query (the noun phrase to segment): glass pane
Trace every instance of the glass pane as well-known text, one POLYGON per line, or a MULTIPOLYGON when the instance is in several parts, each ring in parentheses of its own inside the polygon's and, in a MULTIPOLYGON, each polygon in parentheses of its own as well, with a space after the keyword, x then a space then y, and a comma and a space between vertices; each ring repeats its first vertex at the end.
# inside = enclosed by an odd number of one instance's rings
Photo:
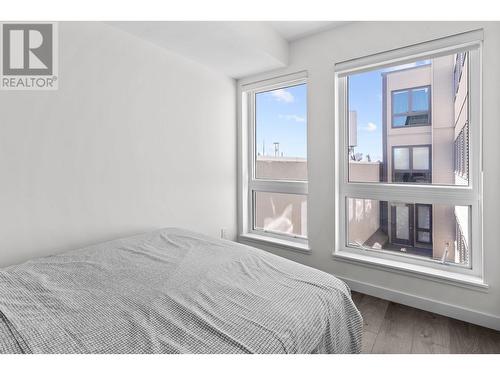
POLYGON ((409 155, 409 148, 395 148, 393 149, 394 153, 394 169, 405 170, 409 170, 410 168, 409 155))
POLYGON ((409 92, 407 91, 403 91, 399 92, 394 92, 393 95, 393 113, 396 114, 405 113, 409 112, 409 106, 408 108, 409 98, 409 92))
POLYGON ((419 229, 431 229, 430 225, 431 219, 430 210, 430 206, 424 205, 417 205, 417 212, 418 222, 417 224, 419 229))
POLYGON ((409 116, 394 116, 393 121, 393 127, 403 127, 408 125, 409 116))
POLYGON ((409 207, 405 205, 398 204, 395 208, 396 214, 395 222, 396 232, 396 237, 399 239, 409 240, 409 207))
POLYGON ((426 170, 430 169, 429 160, 429 148, 427 147, 413 147, 413 168, 411 169, 418 170, 426 170))
POLYGON ((431 59, 379 68, 347 76, 348 110, 352 120, 346 129, 349 133, 349 144, 346 151, 349 165, 349 182, 418 183, 448 185, 469 185, 469 137, 464 136, 473 132, 467 128, 469 121, 467 108, 470 107, 468 91, 469 72, 466 59, 461 68, 460 76, 454 74, 457 55, 451 54, 431 59), (425 153, 423 149, 418 149, 410 155, 410 168, 406 167, 408 160, 405 154, 393 164, 393 147, 405 147, 413 145, 418 146, 429 145, 433 151, 431 155, 425 153), (411 163, 416 171, 411 171, 411 163), (436 120, 432 122, 431 113, 436 120), (403 176, 398 172, 407 172, 403 176))
POLYGON ((255 219, 254 228, 257 229, 283 234, 307 237, 307 199, 306 195, 263 192, 256 191, 254 194, 254 215, 255 219))
POLYGON ((456 206, 444 204, 435 204, 428 206, 409 203, 395 202, 353 198, 347 198, 346 206, 348 221, 347 232, 347 245, 371 251, 383 251, 404 256, 416 256, 426 259, 442 261, 449 263, 470 266, 470 236, 469 232, 470 220, 470 206, 456 206), (430 221, 430 211, 435 219, 430 221), (414 225, 418 218, 419 224, 414 225), (426 225, 429 229, 423 229, 426 225))
POLYGON ((430 242, 430 233, 428 232, 418 231, 417 241, 422 242, 426 243, 430 242))
POLYGON ((256 129, 255 140, 255 177, 261 179, 307 180, 307 91, 306 84, 302 84, 259 93, 255 94, 255 125, 256 129))
POLYGON ((416 89, 412 90, 412 111, 418 112, 419 111, 428 111, 429 109, 429 88, 418 88, 420 89, 416 89))

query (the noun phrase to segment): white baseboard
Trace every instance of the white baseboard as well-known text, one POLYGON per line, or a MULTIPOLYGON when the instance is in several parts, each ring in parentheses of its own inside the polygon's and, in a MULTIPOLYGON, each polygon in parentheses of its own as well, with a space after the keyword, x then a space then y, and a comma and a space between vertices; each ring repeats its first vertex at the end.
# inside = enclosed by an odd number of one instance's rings
POLYGON ((341 278, 349 285, 352 290, 358 292, 387 300, 442 315, 500 331, 500 316, 496 316, 446 303, 385 288, 345 278, 341 278))

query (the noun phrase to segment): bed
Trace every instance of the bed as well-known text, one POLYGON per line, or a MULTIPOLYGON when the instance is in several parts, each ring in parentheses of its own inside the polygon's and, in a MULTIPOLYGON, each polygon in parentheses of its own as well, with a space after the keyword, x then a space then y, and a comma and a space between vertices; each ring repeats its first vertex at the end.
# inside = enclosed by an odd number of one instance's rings
POLYGON ((0 353, 359 353, 361 348, 362 318, 350 297, 350 291, 345 283, 331 275, 255 248, 225 240, 220 240, 181 229, 168 228, 145 234, 113 241, 57 255, 36 259, 0 270, 0 353))

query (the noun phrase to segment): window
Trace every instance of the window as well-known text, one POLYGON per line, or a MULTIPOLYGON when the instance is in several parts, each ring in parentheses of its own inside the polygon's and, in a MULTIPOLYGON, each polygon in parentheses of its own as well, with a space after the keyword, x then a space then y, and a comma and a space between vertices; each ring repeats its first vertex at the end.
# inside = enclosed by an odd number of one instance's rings
POLYGON ((405 183, 429 183, 432 181, 430 160, 431 160, 431 145, 424 145, 422 146, 393 146, 392 151, 393 159, 392 178, 394 182, 405 183))
POLYGON ((415 212, 416 214, 416 242, 423 244, 432 244, 432 205, 424 204, 417 204, 415 212))
POLYGON ((482 284, 482 261, 480 173, 480 41, 474 32, 336 64, 337 121, 336 132, 336 239, 334 255, 356 261, 374 263, 434 276, 439 275, 465 282, 465 275, 482 284), (460 63, 460 75, 456 74, 460 63))
POLYGON ((391 103, 392 113, 392 124, 393 128, 412 126, 430 125, 430 86, 424 87, 392 91, 392 99, 391 103))
POLYGON ((292 242, 301 247, 307 245, 307 85, 303 74, 287 80, 278 79, 246 87, 243 94, 248 111, 244 118, 244 122, 248 140, 248 151, 245 156, 248 163, 247 177, 244 181, 248 204, 244 208, 247 220, 240 230, 243 236, 257 236, 262 240, 275 241, 275 240, 292 242))

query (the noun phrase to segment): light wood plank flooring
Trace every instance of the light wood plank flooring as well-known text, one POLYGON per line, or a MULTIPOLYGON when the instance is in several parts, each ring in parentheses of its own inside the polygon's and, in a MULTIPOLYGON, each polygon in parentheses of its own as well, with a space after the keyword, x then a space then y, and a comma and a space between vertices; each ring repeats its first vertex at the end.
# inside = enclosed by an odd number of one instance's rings
POLYGON ((352 298, 364 318, 363 353, 414 353, 425 354, 440 353, 449 354, 460 353, 464 354, 483 353, 500 353, 500 332, 410 307, 391 302, 352 291, 352 298))

